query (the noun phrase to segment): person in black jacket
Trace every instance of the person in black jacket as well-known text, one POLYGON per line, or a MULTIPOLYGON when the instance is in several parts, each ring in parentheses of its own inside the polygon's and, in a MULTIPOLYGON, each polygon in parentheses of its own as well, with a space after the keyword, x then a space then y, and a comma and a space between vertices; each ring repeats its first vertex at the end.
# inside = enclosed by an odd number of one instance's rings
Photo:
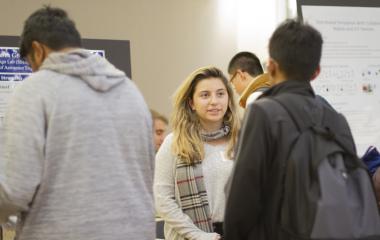
POLYGON ((278 27, 270 38, 269 49, 268 73, 274 85, 268 90, 255 102, 249 106, 245 114, 237 149, 236 163, 230 186, 225 217, 225 240, 264 239, 274 240, 279 239, 290 239, 282 234, 279 224, 281 202, 283 167, 292 145, 298 134, 295 124, 282 106, 270 98, 284 94, 294 94, 305 104, 300 107, 300 114, 311 117, 316 113, 314 104, 315 94, 309 82, 316 78, 320 71, 320 62, 322 45, 323 41, 320 33, 311 26, 298 20, 287 20, 278 27))

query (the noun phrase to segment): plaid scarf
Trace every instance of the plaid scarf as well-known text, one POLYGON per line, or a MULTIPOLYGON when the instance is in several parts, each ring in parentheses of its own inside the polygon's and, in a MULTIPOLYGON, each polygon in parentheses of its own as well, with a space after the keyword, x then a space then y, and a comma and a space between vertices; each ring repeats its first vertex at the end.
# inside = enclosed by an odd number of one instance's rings
POLYGON ((202 165, 198 163, 194 165, 190 165, 177 160, 176 169, 176 182, 179 191, 180 201, 182 207, 182 211, 190 217, 195 225, 202 230, 206 232, 213 232, 213 230, 208 201, 206 190, 205 188, 202 170, 202 165))

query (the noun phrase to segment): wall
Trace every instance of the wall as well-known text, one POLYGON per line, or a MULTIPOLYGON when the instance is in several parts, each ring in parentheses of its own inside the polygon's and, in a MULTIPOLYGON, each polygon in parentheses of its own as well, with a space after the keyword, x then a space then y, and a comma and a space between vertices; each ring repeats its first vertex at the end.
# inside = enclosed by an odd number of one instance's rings
POLYGON ((235 12, 233 8, 226 7, 220 1, 214 0, 116 0, 109 1, 99 0, 32 0, 28 1, 22 0, 0 0, 0 35, 20 35, 24 20, 35 10, 48 3, 66 9, 76 23, 79 30, 84 38, 131 40, 132 77, 143 93, 148 104, 153 108, 167 115, 171 112, 171 96, 181 81, 194 69, 206 65, 215 65, 225 71, 229 60, 236 52, 237 48, 235 12))
POLYGON ((237 23, 237 37, 238 51, 250 51, 255 53, 264 64, 268 58, 268 44, 270 36, 280 22, 281 22, 288 17, 295 17, 293 16, 289 16, 288 6, 295 4, 295 0, 272 0, 268 1, 256 0, 238 0, 237 5, 238 10, 237 23))

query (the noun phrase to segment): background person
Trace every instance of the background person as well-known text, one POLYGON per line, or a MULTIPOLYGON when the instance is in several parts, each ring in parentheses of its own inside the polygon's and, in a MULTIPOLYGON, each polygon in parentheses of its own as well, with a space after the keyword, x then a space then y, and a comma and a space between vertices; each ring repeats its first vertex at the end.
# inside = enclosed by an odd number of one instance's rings
POLYGON ((155 150, 157 152, 164 140, 167 134, 169 122, 167 118, 163 115, 154 110, 150 109, 151 115, 152 115, 153 125, 153 134, 154 138, 155 150))
MULTIPOLYGON (((320 33, 311 26, 296 20, 288 20, 279 26, 271 36, 269 44, 269 53, 268 72, 272 81, 275 85, 268 90, 256 101, 248 107, 239 140, 235 167, 226 208, 225 223, 225 240, 246 239, 293 239, 280 227, 280 222, 283 187, 284 166, 292 146, 299 134, 298 130, 293 120, 288 113, 279 103, 271 99, 280 96, 291 96, 298 99, 299 105, 294 109, 302 119, 321 119, 323 115, 322 108, 333 108, 324 102, 320 105, 311 86, 310 81, 316 78, 320 71, 320 61, 323 41, 320 33)), ((345 119, 340 127, 345 130, 344 134, 345 140, 348 144, 350 149, 355 152, 354 142, 347 123, 345 119)), ((283 106, 292 103, 283 101, 283 106)))
POLYGON ((254 102, 262 93, 272 85, 268 77, 268 74, 264 74, 259 58, 254 54, 250 52, 239 52, 231 59, 228 68, 228 72, 230 76, 230 81, 233 85, 236 91, 240 96, 239 103, 241 107, 245 108, 247 104, 254 102))

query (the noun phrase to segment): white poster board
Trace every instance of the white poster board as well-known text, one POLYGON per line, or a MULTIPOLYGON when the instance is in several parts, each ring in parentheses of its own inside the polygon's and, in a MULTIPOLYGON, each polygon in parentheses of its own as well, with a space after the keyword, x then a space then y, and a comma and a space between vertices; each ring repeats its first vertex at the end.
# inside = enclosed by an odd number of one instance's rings
MULTIPOLYGON (((321 74, 312 84, 317 94, 321 95, 329 101, 335 109, 344 114, 350 125, 356 143, 359 156, 361 156, 370 145, 380 148, 380 7, 374 6, 372 1, 371 6, 363 5, 359 6, 349 5, 351 1, 304 1, 298 0, 299 15, 301 12, 303 20, 320 31, 324 39, 321 63, 321 74)), ((368 1, 356 1, 356 4, 366 4, 368 1)))

